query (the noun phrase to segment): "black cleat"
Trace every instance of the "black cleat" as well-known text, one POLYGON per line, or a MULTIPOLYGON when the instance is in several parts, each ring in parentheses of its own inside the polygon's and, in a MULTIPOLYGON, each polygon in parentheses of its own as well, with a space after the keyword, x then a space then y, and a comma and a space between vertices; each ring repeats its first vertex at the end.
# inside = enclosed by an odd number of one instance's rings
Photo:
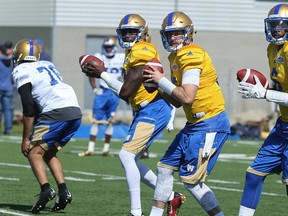
MULTIPOLYGON (((131 213, 130 212, 128 216, 135 216, 131 213)), ((142 216, 144 216, 143 211, 141 215, 142 216)))
POLYGON ((39 192, 41 193, 35 196, 39 196, 39 197, 35 205, 34 204, 31 210, 33 214, 37 214, 38 213, 46 207, 44 206, 48 203, 47 202, 55 198, 56 194, 56 192, 51 188, 49 188, 49 189, 43 192, 39 192))
POLYGON ((58 194, 56 200, 56 201, 53 207, 52 208, 52 212, 54 212, 64 210, 67 204, 72 202, 72 195, 68 190, 64 190, 66 191, 62 194, 58 194))

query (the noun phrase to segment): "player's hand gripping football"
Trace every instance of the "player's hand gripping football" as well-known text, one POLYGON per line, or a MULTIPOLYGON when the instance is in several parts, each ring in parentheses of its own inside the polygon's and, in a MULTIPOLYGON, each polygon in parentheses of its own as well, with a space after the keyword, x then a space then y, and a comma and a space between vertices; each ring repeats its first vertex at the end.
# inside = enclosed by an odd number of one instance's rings
POLYGON ((81 71, 84 73, 88 76, 91 77, 100 78, 101 73, 104 71, 105 71, 105 66, 103 65, 96 64, 96 62, 92 60, 91 61, 87 63, 86 67, 81 71))
POLYGON ((245 82, 240 82, 238 86, 237 91, 238 93, 242 94, 242 98, 249 99, 247 98, 252 98, 261 99, 265 98, 266 94, 266 89, 261 83, 258 77, 254 75, 253 77, 255 81, 256 85, 245 82))
POLYGON ((165 74, 160 72, 156 66, 149 65, 148 67, 144 67, 143 70, 143 78, 146 80, 143 82, 151 82, 158 83, 159 80, 163 77, 165 77, 165 74))

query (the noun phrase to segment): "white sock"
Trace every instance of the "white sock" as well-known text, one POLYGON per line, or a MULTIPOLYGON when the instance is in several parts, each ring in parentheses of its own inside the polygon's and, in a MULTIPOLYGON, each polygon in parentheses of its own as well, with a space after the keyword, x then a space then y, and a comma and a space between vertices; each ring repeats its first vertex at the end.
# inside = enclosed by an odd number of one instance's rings
POLYGON ((109 145, 109 143, 105 143, 103 147, 102 153, 103 152, 104 153, 105 152, 109 152, 110 143, 109 145))
POLYGON ((153 205, 149 216, 162 216, 164 211, 164 209, 158 208, 154 206, 153 205))
POLYGON ((238 216, 253 216, 255 211, 255 209, 248 208, 241 205, 240 206, 239 212, 238 216))
POLYGON ((174 200, 174 192, 173 190, 168 200, 171 201, 173 198, 174 200))
POLYGON ((125 170, 127 183, 128 183, 128 188, 130 195, 130 199, 131 209, 141 209, 141 201, 140 184, 140 180, 141 178, 139 170, 136 164, 135 159, 136 155, 125 150, 120 150, 119 155, 119 157, 123 166, 125 170))
POLYGON ((134 209, 130 211, 132 212, 131 213, 135 216, 142 216, 142 210, 140 209, 134 209))
POLYGON ((90 151, 94 153, 95 143, 94 141, 89 141, 88 146, 88 151, 90 151))

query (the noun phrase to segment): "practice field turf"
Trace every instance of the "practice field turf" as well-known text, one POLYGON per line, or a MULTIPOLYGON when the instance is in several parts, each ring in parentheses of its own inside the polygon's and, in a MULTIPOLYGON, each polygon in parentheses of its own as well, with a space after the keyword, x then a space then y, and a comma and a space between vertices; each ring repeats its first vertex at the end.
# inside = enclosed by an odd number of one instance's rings
MULTIPOLYGON (((113 140, 111 148, 113 156, 109 157, 105 157, 100 154, 103 144, 103 140, 98 140, 96 147, 96 155, 85 157, 78 157, 77 153, 83 150, 87 147, 88 139, 78 139, 72 141, 58 153, 64 167, 67 185, 73 196, 73 202, 61 213, 53 213, 49 211, 55 200, 49 202, 41 213, 43 215, 99 216, 127 216, 130 209, 129 196, 125 179, 125 175, 120 163, 117 153, 121 147, 121 140, 113 140)), ((34 177, 27 160, 21 153, 20 147, 21 139, 21 128, 14 129, 11 136, 0 135, 0 215, 17 215, 22 216, 31 215, 30 210, 36 199, 34 196, 40 192, 39 186, 34 177)), ((208 178, 207 183, 215 193, 222 208, 226 216, 237 216, 245 178, 245 170, 256 154, 262 142, 263 141, 240 141, 228 140, 212 173, 208 178)), ((287 215, 287 201, 285 187, 281 182, 281 177, 277 175, 273 175, 267 177, 263 190, 263 194, 256 212, 255 216, 262 216, 267 215, 272 216, 287 215)), ((193 198, 187 192, 179 180, 178 173, 175 173, 175 183, 174 190, 185 194, 187 198, 186 202, 181 208, 179 216, 197 216, 206 215, 193 198)), ((150 149, 151 158, 147 159, 141 159, 142 162, 150 167, 155 171, 157 162, 168 146, 176 132, 168 134, 164 131, 163 138, 156 141, 150 149)), ((150 211, 153 198, 153 190, 142 184, 142 207, 146 216, 148 216, 150 211)), ((50 185, 55 189, 58 189, 49 171, 50 185)))

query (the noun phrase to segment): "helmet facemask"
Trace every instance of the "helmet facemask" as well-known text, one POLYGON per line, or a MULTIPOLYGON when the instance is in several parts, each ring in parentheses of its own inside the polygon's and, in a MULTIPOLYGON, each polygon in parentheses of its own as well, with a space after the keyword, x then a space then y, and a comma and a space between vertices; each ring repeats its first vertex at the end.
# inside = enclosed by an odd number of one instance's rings
POLYGON ((193 42, 189 39, 188 32, 190 32, 190 26, 187 27, 183 28, 167 28, 163 30, 160 31, 160 33, 162 40, 163 45, 166 50, 170 52, 175 52, 184 46, 189 44, 193 42), (169 39, 171 37, 167 35, 170 34, 176 31, 182 31, 183 33, 181 37, 179 37, 179 36, 174 39, 174 42, 178 44, 179 43, 177 46, 173 45, 173 40, 169 39), (175 41, 179 41, 177 40, 181 41, 180 43, 175 41), (188 27, 188 31, 187 29, 188 27))
POLYGON ((144 39, 142 38, 144 27, 135 27, 133 28, 129 26, 127 27, 117 28, 118 41, 120 46, 125 49, 129 49, 137 42, 146 40, 144 37, 144 39), (131 34, 127 36, 127 32, 131 33, 133 34, 131 34))
POLYGON ((266 40, 275 44, 278 45, 284 44, 287 40, 288 42, 288 16, 287 18, 279 17, 269 17, 271 18, 267 18, 264 20, 265 26, 266 40))
POLYGON ((288 30, 288 4, 278 4, 272 8, 268 13, 268 19, 267 17, 264 21, 265 27, 266 40, 273 43, 277 45, 281 45, 288 41, 288 34, 287 36, 288 30))

